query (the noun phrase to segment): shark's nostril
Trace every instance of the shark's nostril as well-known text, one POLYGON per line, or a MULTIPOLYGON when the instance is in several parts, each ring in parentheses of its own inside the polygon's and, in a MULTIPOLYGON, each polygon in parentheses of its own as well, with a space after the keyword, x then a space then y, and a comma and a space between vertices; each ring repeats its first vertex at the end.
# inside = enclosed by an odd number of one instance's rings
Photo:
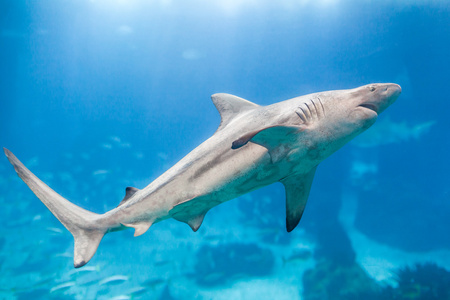
POLYGON ((376 89, 376 87, 374 86, 370 86, 369 89, 371 92, 375 91, 376 89))

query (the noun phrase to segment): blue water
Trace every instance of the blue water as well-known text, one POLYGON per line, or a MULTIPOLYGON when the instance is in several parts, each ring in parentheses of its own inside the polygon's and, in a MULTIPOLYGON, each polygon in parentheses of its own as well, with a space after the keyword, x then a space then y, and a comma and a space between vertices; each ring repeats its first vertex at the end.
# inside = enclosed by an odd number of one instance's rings
POLYGON ((215 132, 221 119, 209 97, 218 92, 234 94, 264 106, 311 92, 351 88, 374 82, 394 82, 403 86, 400 98, 381 115, 373 127, 322 163, 318 168, 308 204, 299 226, 289 234, 285 231, 284 189, 279 183, 218 206, 210 211, 196 234, 187 226, 171 219, 154 225, 144 236, 134 238, 131 230, 108 234, 85 269, 73 269, 73 238, 17 176, 5 157, 0 160, 0 299, 450 299, 450 207, 449 142, 450 8, 448 1, 365 1, 313 0, 253 1, 235 0, 205 1, 156 0, 26 1, 0 0, 0 145, 11 150, 39 177, 64 197, 87 209, 101 213, 116 207, 123 197, 127 186, 144 187, 215 132))

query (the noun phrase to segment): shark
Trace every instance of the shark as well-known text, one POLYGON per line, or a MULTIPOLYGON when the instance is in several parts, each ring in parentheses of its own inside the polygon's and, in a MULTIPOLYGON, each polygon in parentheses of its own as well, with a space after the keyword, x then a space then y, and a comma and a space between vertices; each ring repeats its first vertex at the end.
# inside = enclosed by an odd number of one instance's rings
POLYGON ((221 93, 212 95, 211 99, 221 116, 220 125, 214 134, 142 190, 127 186, 123 200, 115 208, 102 214, 88 211, 64 198, 42 181, 21 163, 12 152, 4 148, 6 156, 19 176, 42 202, 74 237, 74 268, 82 267, 92 258, 105 234, 129 228, 134 228, 134 236, 141 236, 155 223, 171 218, 188 224, 194 232, 199 229, 207 212, 215 206, 272 183, 281 182, 286 189, 286 228, 289 233, 297 226, 304 212, 317 166, 333 153, 374 124, 380 114, 397 99, 401 92, 401 87, 393 83, 376 83, 351 89, 328 91, 301 96, 266 106, 262 106, 233 95, 221 93))

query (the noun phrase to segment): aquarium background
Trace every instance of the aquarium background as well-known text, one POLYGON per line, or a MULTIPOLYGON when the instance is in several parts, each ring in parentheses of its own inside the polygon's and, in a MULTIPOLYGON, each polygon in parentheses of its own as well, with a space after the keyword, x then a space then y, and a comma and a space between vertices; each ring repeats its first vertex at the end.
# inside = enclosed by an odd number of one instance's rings
POLYGON ((450 3, 446 1, 382 1, 306 0, 259 1, 229 0, 208 1, 154 0, 28 1, 0 0, 0 144, 15 153, 34 173, 64 197, 85 208, 101 214, 119 205, 127 186, 143 188, 213 133, 221 119, 209 97, 216 92, 231 93, 262 105, 266 105, 308 93, 353 87, 376 82, 396 82, 404 89, 398 101, 384 112, 373 127, 322 163, 317 170, 308 204, 299 226, 289 234, 285 230, 284 187, 278 183, 220 205, 208 213, 201 228, 195 233, 185 224, 170 219, 154 225, 145 235, 134 238, 132 229, 106 235, 93 259, 82 269, 73 269, 73 238, 18 177, 5 157, 0 160, 0 299, 450 299, 450 194, 449 155, 450 3))

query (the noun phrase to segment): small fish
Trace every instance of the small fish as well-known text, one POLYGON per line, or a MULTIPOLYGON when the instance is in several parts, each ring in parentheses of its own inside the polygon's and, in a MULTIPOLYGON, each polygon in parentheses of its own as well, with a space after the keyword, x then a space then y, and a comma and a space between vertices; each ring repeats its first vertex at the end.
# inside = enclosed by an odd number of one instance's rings
POLYGON ((97 176, 97 175, 101 175, 108 174, 109 172, 108 170, 104 170, 100 169, 101 170, 97 170, 92 173, 92 175, 97 176))
POLYGON ((27 165, 32 166, 30 167, 34 167, 38 165, 39 164, 39 160, 38 157, 35 157, 31 158, 31 159, 27 161, 27 165))
POLYGON ((140 159, 139 160, 144 158, 146 156, 141 152, 135 152, 134 155, 136 159, 140 159))
POLYGON ((62 290, 66 290, 75 285, 76 284, 75 281, 70 281, 56 286, 50 289, 50 293, 56 292, 57 291, 61 292, 62 290))
POLYGON ((78 269, 74 269, 69 272, 68 273, 69 276, 71 276, 75 274, 77 274, 89 272, 98 272, 100 271, 100 267, 98 265, 96 266, 87 266, 86 268, 78 269))
POLYGON ((101 147, 108 150, 112 149, 113 146, 111 144, 105 143, 101 145, 101 147))
POLYGON ((110 139, 115 142, 117 143, 121 143, 121 141, 120 137, 116 136, 111 136, 110 139))
POLYGON ((132 299, 131 296, 127 295, 118 295, 120 296, 116 296, 112 298, 109 299, 113 300, 128 300, 132 299))
POLYGON ((157 155, 157 157, 163 160, 167 160, 169 156, 167 153, 162 152, 158 152, 157 155))
POLYGON ((70 257, 74 256, 72 254, 67 252, 62 252, 64 253, 58 253, 53 256, 55 257, 70 257))
POLYGON ((146 287, 138 286, 134 288, 133 288, 128 291, 128 295, 129 294, 133 297, 138 296, 144 294, 147 290, 147 288, 146 287))
POLYGON ((62 234, 63 232, 60 228, 52 227, 47 227, 46 230, 52 232, 59 234, 62 234))
POLYGON ((306 249, 300 249, 292 254, 292 255, 286 258, 283 258, 283 266, 287 263, 292 263, 303 262, 310 259, 312 256, 312 254, 310 250, 306 249))
POLYGON ((42 219, 42 215, 38 214, 39 215, 33 216, 35 217, 31 220, 36 221, 37 221, 42 219))
POLYGON ((107 284, 110 285, 119 284, 129 280, 129 277, 122 275, 114 275, 116 276, 111 276, 104 279, 99 282, 99 285, 103 285, 107 284))

